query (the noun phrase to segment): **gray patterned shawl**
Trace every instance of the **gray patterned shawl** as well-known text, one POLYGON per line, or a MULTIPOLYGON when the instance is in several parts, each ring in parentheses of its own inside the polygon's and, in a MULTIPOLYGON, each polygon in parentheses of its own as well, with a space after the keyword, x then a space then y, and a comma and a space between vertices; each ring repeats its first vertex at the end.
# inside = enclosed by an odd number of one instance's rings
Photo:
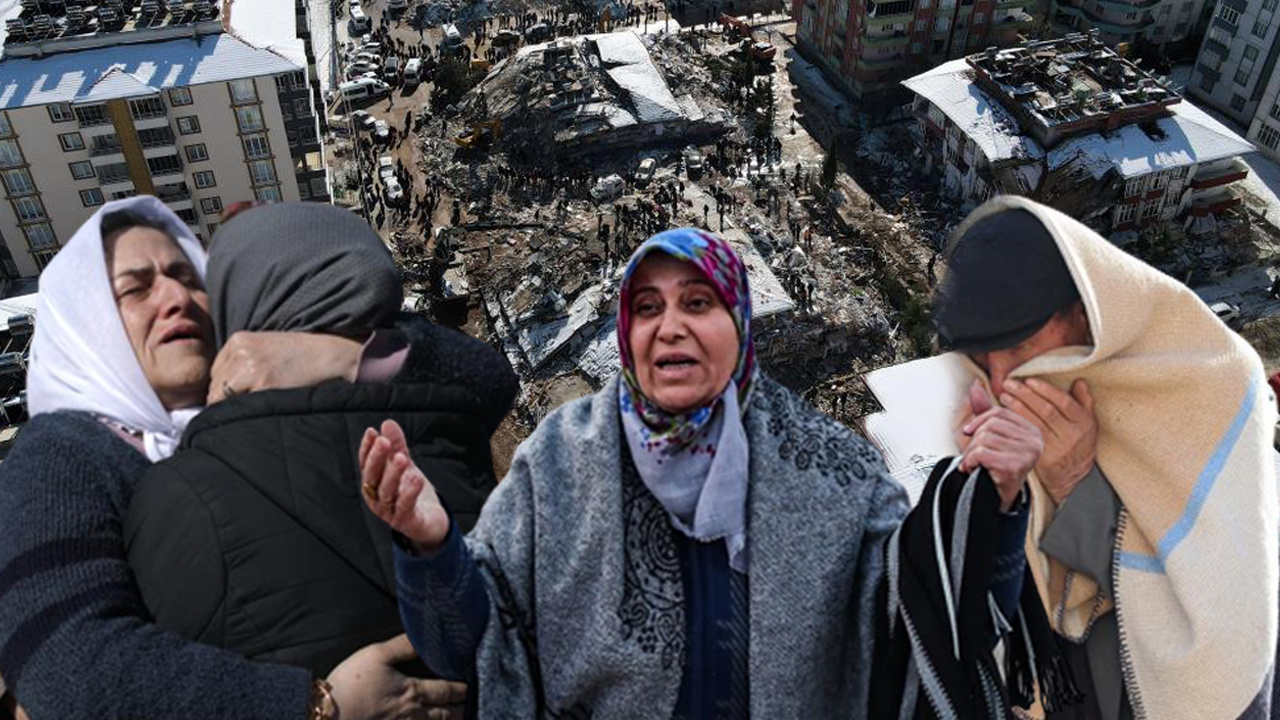
MULTIPOLYGON (((681 579, 670 520, 633 472, 623 472, 616 379, 598 393, 563 406, 548 416, 516 453, 511 470, 490 499, 467 543, 485 575, 491 599, 490 620, 476 657, 481 718, 593 718, 612 720, 670 718, 677 700, 684 655, 685 625, 681 579)), ((748 521, 751 534, 749 671, 751 718, 863 718, 871 667, 875 589, 883 571, 883 542, 908 512, 906 493, 889 475, 873 447, 766 376, 762 378, 745 417, 750 446, 748 521)))

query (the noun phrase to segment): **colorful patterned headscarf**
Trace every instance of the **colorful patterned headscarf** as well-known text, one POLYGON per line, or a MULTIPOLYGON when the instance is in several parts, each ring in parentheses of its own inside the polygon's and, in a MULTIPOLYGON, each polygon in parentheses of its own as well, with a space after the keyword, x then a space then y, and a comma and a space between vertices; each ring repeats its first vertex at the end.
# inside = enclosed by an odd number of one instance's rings
POLYGON ((700 230, 687 228, 667 231, 649 238, 631 257, 622 279, 617 320, 622 373, 618 391, 622 424, 633 461, 643 482, 668 512, 676 529, 703 542, 725 539, 732 568, 747 573, 746 499, 750 452, 742 420, 757 372, 750 326, 751 302, 746 268, 732 247, 720 238, 700 230), (735 322, 740 342, 737 365, 725 389, 708 405, 683 413, 667 413, 645 396, 639 385, 629 337, 631 326, 631 283, 638 266, 655 251, 692 264, 708 278, 735 322))
POLYGON ((717 403, 680 415, 673 415, 662 410, 645 397, 638 382, 629 337, 631 322, 631 282, 638 267, 650 253, 659 252, 694 265, 708 278, 733 318, 740 338, 738 362, 731 379, 738 388, 738 406, 745 409, 753 384, 756 367, 754 346, 750 328, 752 309, 746 268, 737 254, 726 241, 708 232, 692 228, 682 228, 662 232, 651 237, 632 254, 622 279, 617 318, 618 335, 623 377, 635 410, 659 439, 680 447, 687 445, 709 419, 717 403))

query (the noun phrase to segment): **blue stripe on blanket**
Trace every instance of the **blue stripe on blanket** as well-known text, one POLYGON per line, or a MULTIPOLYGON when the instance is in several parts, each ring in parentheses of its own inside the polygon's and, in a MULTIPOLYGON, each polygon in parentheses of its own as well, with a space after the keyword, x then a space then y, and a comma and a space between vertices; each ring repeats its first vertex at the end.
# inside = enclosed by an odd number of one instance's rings
POLYGON ((1118 556, 1121 567, 1139 571, 1160 574, 1165 573, 1165 563, 1170 555, 1187 536, 1195 524, 1204 505, 1230 455, 1233 451, 1256 404, 1260 382, 1255 378, 1251 378, 1243 404, 1201 472, 1193 489, 1184 513, 1157 544, 1157 556, 1142 553, 1123 552, 1118 556))

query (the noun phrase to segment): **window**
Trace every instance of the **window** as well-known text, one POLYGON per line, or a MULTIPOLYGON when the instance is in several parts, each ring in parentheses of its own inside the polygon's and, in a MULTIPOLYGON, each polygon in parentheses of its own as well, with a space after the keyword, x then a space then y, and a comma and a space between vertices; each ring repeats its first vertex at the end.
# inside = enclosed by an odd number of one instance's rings
POLYGON ((252 182, 255 186, 276 183, 274 164, 270 161, 259 160, 248 163, 252 182))
POLYGON ((1237 94, 1233 94, 1230 105, 1233 110, 1242 111, 1244 107, 1246 100, 1243 96, 1237 94))
POLYGON ((1138 204, 1130 204, 1123 204, 1116 206, 1114 221, 1114 225, 1121 225, 1132 221, 1138 204))
POLYGON ((24 164, 24 160, 20 150, 18 144, 15 140, 0 140, 0 167, 12 167, 24 164))
POLYGON ((295 115, 300 119, 310 116, 311 110, 309 99, 305 98, 301 98, 294 101, 293 106, 295 115))
POLYGON ((1161 199, 1154 199, 1142 203, 1141 218, 1145 220, 1153 217, 1157 215, 1161 206, 1161 199))
POLYGON ((301 200, 306 200, 310 199, 311 195, 310 189, 308 183, 304 180, 299 180, 298 182, 299 196, 301 200))
POLYGON ((1259 55, 1259 50, 1255 47, 1251 45, 1246 45, 1237 71, 1235 74, 1235 83, 1242 86, 1247 85, 1253 72, 1255 62, 1259 55))
POLYGON ((1269 22, 1264 22, 1263 20, 1257 20, 1254 24, 1251 31, 1254 36, 1261 39, 1265 39, 1266 36, 1269 29, 1269 22))
POLYGON ((237 104, 241 104, 257 102, 258 98, 255 85, 252 78, 244 78, 230 81, 228 84, 230 88, 233 103, 237 104))
POLYGON ((1167 186, 1169 177, 1165 172, 1158 172, 1151 175, 1150 190, 1161 190, 1167 186))
POLYGON ((176 119, 177 126, 180 134, 185 135, 193 134, 201 132, 199 120, 196 116, 184 116, 176 119))
POLYGON ((104 165, 98 168, 98 175, 99 179, 102 184, 112 184, 132 181, 127 163, 113 163, 115 164, 104 165))
POLYGON ((282 116, 285 120, 289 120, 293 119, 292 104, 286 101, 281 101, 280 105, 282 114, 282 116))
POLYGON ((89 189, 80 191, 80 195, 82 203, 85 207, 92 207, 102 205, 105 201, 102 192, 96 188, 89 189))
POLYGON ((1276 150, 1279 143, 1280 145, 1280 132, 1265 123, 1261 125, 1257 138, 1259 142, 1272 150, 1276 150))
POLYGON ((38 197, 32 196, 18 198, 12 202, 20 224, 46 220, 47 218, 42 202, 38 197))
POLYGON ((260 107, 256 106, 249 106, 235 109, 237 122, 240 132, 244 133, 260 131, 264 129, 264 123, 260 107))
POLYGON ((1233 26, 1237 26, 1240 18, 1240 12, 1224 3, 1220 3, 1216 15, 1217 18, 1222 20, 1233 26))
POLYGON ((297 133, 293 130, 286 130, 286 138, 289 146, 292 147, 296 146, 298 142, 297 133))
POLYGON ((200 203, 201 211, 207 215, 213 215, 219 213, 224 208, 220 197, 215 196, 213 197, 201 199, 200 203))
POLYGON ((928 28, 928 20, 917 20, 915 23, 915 32, 925 32, 928 28))
POLYGON ((185 208, 184 209, 176 210, 173 212, 188 225, 194 225, 197 221, 197 217, 195 212, 193 209, 185 208))
POLYGON ((23 229, 27 239, 30 250, 41 250, 55 248, 57 244, 56 239, 51 227, 48 223, 42 223, 24 227, 23 229))
POLYGON ((920 42, 913 42, 909 51, 913 54, 921 54, 924 50, 924 43, 920 42))
POLYGON ((58 135, 58 139, 63 151, 72 151, 83 150, 85 147, 83 137, 77 132, 58 135))
POLYGON ((328 196, 328 187, 325 178, 321 177, 311 179, 311 194, 313 198, 320 198, 328 196))
POLYGON ((148 168, 153 176, 159 176, 177 173, 181 172, 183 165, 179 156, 174 155, 147 159, 148 168))
POLYGON ((266 135, 252 135, 243 137, 243 146, 246 159, 253 159, 266 158, 271 156, 271 150, 266 135))
POLYGON ((190 145, 185 147, 184 151, 188 162, 194 163, 204 161, 209 159, 205 143, 190 145))
POLYGON ((99 126, 112 123, 108 115, 105 106, 101 105, 90 106, 78 107, 74 109, 75 115, 82 127, 99 126))
POLYGON ((936 20, 934 30, 935 34, 949 31, 951 19, 949 16, 942 16, 936 20))
POLYGON ((278 202, 282 200, 282 197, 278 187, 274 186, 255 189, 255 198, 260 201, 271 202, 278 202))
POLYGON ((58 123, 71 121, 75 117, 72 112, 69 105, 58 103, 47 106, 48 113, 52 122, 58 123))
POLYGON ((73 178, 77 180, 82 180, 95 177, 96 173, 93 165, 87 161, 74 162, 69 165, 73 178))
POLYGON ((984 13, 979 12, 974 15, 972 23, 975 25, 980 25, 984 23, 986 19, 984 13))
POLYGON ((191 94, 188 88, 176 87, 168 91, 170 103, 174 106, 183 106, 192 104, 193 102, 191 94))
POLYGON ((215 174, 211 171, 198 171, 192 174, 193 180, 196 187, 202 189, 215 187, 216 183, 215 174))
POLYGON ((166 108, 162 100, 158 97, 151 97, 138 100, 133 100, 129 103, 132 115, 134 119, 140 120, 164 117, 167 112, 166 108))
POLYGON ((1224 46, 1230 47, 1232 39, 1232 34, 1220 27, 1211 27, 1208 34, 1209 38, 1210 39, 1224 46))
POLYGON ((6 190, 10 196, 15 196, 35 193, 35 188, 34 183, 28 170, 24 168, 6 170, 0 173, 0 180, 2 180, 6 190))
POLYGON ((132 189, 123 191, 113 192, 112 195, 112 200, 119 200, 126 199, 137 196, 137 191, 132 189))
POLYGON ((1200 87, 1201 91, 1208 93, 1212 93, 1216 81, 1208 75, 1202 73, 1200 87))
POLYGON ((1132 197, 1140 194, 1143 190, 1145 184, 1146 176, 1130 177, 1126 182, 1123 194, 1123 197, 1132 197))
POLYGON ((0 111, 0 137, 8 137, 14 135, 13 130, 6 113, 0 111))
POLYGON ((139 130, 138 133, 139 141, 143 148, 150 148, 166 146, 170 146, 175 144, 175 138, 172 131, 169 127, 161 127, 139 130))

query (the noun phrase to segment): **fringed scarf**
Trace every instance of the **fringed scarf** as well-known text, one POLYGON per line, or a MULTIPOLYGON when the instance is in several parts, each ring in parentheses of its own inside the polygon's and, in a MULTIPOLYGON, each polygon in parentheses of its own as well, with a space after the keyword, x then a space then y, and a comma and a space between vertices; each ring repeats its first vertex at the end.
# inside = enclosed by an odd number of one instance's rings
POLYGON ((746 268, 726 241, 700 230, 686 228, 662 232, 643 243, 631 257, 622 279, 617 320, 623 382, 619 383, 620 412, 625 435, 641 479, 668 512, 675 527, 687 536, 706 542, 725 539, 733 569, 747 573, 746 511, 749 447, 742 419, 754 384, 756 368, 751 331, 751 303, 746 268), (667 413, 645 396, 637 378, 635 359, 630 346, 632 278, 644 259, 656 251, 693 265, 708 278, 733 319, 739 335, 738 361, 726 389, 708 405, 683 413, 667 413))
POLYGON ((886 551, 886 579, 879 596, 876 629, 878 660, 873 670, 869 718, 968 720, 1008 718, 1012 707, 1029 708, 1037 700, 1054 709, 1080 700, 1080 695, 1046 617, 1029 573, 1025 577, 1016 617, 1004 618, 989 590, 998 543, 1000 497, 985 469, 967 475, 958 471, 959 457, 943 459, 936 465, 916 507, 890 539, 886 551), (993 627, 1004 642, 1005 669, 999 671, 993 652, 993 627))

